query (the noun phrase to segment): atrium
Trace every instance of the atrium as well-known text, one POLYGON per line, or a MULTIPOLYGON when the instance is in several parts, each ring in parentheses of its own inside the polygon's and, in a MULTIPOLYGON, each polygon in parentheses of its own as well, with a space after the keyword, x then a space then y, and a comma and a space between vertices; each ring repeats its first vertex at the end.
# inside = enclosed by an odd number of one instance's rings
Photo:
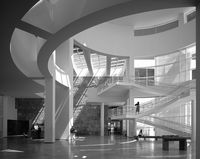
POLYGON ((81 0, 22 0, 18 1, 4 0, 1 12, 3 20, 1 39, 2 49, 0 57, 1 74, 0 79, 0 158, 89 158, 128 158, 164 158, 196 159, 200 158, 200 115, 200 110, 198 97, 200 97, 200 75, 199 70, 200 58, 198 54, 200 50, 200 0, 194 0, 81 0), (71 130, 73 126, 76 131, 74 136, 71 130))

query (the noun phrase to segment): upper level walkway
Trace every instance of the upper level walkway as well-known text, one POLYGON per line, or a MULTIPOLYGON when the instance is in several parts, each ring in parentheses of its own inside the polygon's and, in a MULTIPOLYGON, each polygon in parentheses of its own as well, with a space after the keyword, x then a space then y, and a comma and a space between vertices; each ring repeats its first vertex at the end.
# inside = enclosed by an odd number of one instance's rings
POLYGON ((188 81, 183 83, 177 87, 176 88, 172 93, 167 96, 165 96, 156 100, 157 101, 153 100, 143 104, 140 107, 140 113, 136 113, 136 107, 132 105, 120 106, 116 108, 112 109, 112 111, 110 115, 112 120, 117 119, 128 119, 139 118, 160 112, 164 110, 165 109, 169 109, 169 107, 175 106, 181 103, 185 103, 187 101, 194 99, 195 97, 190 95, 190 92, 191 90, 196 88, 196 81, 194 80, 190 81, 188 81))

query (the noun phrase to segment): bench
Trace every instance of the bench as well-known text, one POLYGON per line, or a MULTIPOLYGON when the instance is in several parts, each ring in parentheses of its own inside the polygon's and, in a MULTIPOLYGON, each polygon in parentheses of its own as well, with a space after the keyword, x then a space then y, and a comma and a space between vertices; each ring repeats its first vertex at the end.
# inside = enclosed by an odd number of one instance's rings
POLYGON ((179 141, 179 150, 187 150, 187 139, 192 139, 189 137, 181 137, 177 135, 164 135, 162 136, 135 136, 135 139, 139 140, 137 139, 141 138, 146 139, 150 138, 154 138, 155 140, 162 139, 162 149, 165 150, 169 150, 169 141, 179 141))
POLYGON ((192 139, 189 137, 182 137, 174 135, 167 135, 165 136, 166 135, 162 136, 163 141, 162 142, 162 149, 165 150, 169 150, 169 141, 179 141, 179 150, 185 150, 186 152, 187 148, 187 139, 192 139))
POLYGON ((161 139, 163 137, 161 136, 135 136, 135 139, 139 140, 137 139, 141 138, 145 139, 154 138, 156 140, 161 139))

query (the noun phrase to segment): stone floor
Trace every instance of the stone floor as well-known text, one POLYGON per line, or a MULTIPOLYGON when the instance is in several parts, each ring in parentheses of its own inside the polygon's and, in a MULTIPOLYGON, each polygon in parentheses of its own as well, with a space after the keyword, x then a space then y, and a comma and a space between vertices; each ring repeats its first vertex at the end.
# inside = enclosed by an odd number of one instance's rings
POLYGON ((96 136, 80 137, 75 140, 77 141, 71 141, 71 142, 63 140, 57 140, 55 143, 51 144, 44 143, 43 140, 33 140, 25 138, 8 138, 0 139, 0 159, 85 159, 83 158, 92 159, 147 159, 145 158, 152 159, 192 159, 190 144, 187 151, 179 151, 178 146, 179 146, 177 142, 171 142, 169 151, 162 151, 162 140, 154 141, 143 141, 145 140, 136 141, 132 139, 119 136, 111 136, 103 137, 96 136))

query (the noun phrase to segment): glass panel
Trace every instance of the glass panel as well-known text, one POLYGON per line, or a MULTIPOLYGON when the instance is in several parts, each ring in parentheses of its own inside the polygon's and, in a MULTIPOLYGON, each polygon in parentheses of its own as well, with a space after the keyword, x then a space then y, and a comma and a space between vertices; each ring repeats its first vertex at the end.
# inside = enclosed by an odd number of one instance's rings
POLYGON ((148 67, 155 66, 155 60, 153 59, 148 59, 142 60, 136 59, 138 60, 134 60, 134 68, 148 67))
POLYGON ((126 67, 126 59, 121 59, 117 57, 112 57, 111 60, 111 65, 110 76, 124 76, 125 71, 126 67))
POLYGON ((106 65, 107 61, 106 56, 96 54, 92 54, 90 55, 91 61, 91 63, 93 71, 94 76, 96 76, 100 77, 104 75, 105 75, 106 71, 106 65))
POLYGON ((72 61, 73 67, 78 77, 79 76, 85 76, 89 75, 89 72, 85 58, 83 54, 83 50, 78 47, 75 47, 74 50, 74 54, 72 56, 72 61))

